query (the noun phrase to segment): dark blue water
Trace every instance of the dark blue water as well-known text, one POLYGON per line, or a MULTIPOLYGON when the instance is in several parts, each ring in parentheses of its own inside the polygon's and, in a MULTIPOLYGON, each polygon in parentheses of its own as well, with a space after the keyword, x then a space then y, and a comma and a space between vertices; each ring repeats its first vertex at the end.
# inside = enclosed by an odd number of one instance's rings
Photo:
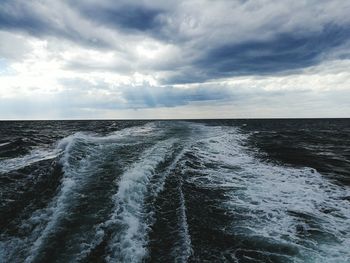
POLYGON ((350 262, 350 121, 346 119, 314 120, 217 120, 195 121, 64 121, 0 122, 0 262, 328 262, 350 262))

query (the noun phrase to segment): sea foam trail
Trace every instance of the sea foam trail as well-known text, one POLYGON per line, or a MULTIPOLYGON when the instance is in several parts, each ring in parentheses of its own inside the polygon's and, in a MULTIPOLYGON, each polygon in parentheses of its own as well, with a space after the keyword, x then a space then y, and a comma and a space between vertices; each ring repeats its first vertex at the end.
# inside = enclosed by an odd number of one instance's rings
POLYGON ((150 181, 158 166, 166 159, 167 155, 171 154, 171 150, 176 140, 170 139, 158 143, 153 147, 145 151, 139 161, 130 167, 123 175, 118 185, 118 191, 114 197, 115 203, 115 211, 112 215, 110 220, 106 223, 109 227, 114 229, 112 237, 109 243, 109 253, 106 259, 109 262, 141 262, 147 255, 147 236, 149 229, 149 225, 148 220, 150 220, 149 216, 145 210, 145 201, 150 181))
POLYGON ((0 163, 0 173, 6 173, 26 167, 40 161, 53 159, 57 157, 62 151, 59 149, 34 149, 28 154, 23 156, 10 159, 1 160, 0 163))
POLYGON ((192 148, 193 152, 201 162, 200 169, 188 167, 187 170, 199 175, 187 178, 186 181, 204 189, 220 189, 225 192, 226 199, 219 201, 222 208, 233 215, 234 223, 230 226, 224 226, 226 234, 231 231, 236 237, 241 236, 243 240, 256 240, 257 247, 236 247, 233 255, 238 262, 245 258, 270 260, 277 257, 285 258, 285 262, 346 262, 350 257, 350 253, 347 249, 350 244, 350 214, 348 202, 342 197, 349 196, 349 188, 345 186, 340 186, 330 181, 312 168, 293 168, 262 162, 251 155, 251 150, 244 146, 247 136, 242 134, 237 128, 203 127, 211 137, 201 140, 192 148), (280 247, 290 248, 290 253, 285 254, 280 247))
MULTIPOLYGON (((147 205, 146 202, 142 205, 143 215, 144 215, 142 219, 150 227, 154 222, 153 214, 154 208, 154 202, 160 192, 163 191, 164 185, 165 180, 170 174, 176 166, 177 163, 184 153, 184 150, 181 150, 175 157, 171 162, 169 166, 166 167, 165 171, 160 171, 152 175, 152 176, 148 182, 147 189, 145 196, 147 195, 147 205)), ((86 260, 93 251, 105 241, 109 239, 109 233, 115 231, 116 221, 111 219, 115 218, 116 214, 112 214, 111 218, 107 221, 96 226, 95 226, 94 230, 95 234, 94 235, 93 242, 82 249, 78 258, 80 262, 86 260)), ((147 158, 146 155, 150 153, 150 148, 143 155, 142 159, 147 158)), ((114 198, 113 197, 115 203, 116 194, 114 198)), ((135 167, 136 163, 131 166, 135 167)), ((130 171, 131 167, 126 171, 130 171)), ((109 255, 108 258, 112 258, 109 255)))
MULTIPOLYGON (((103 163, 105 157, 103 153, 104 149, 120 145, 126 145, 138 142, 142 137, 159 135, 157 131, 150 132, 153 128, 153 124, 147 124, 144 126, 134 127, 115 132, 106 136, 100 136, 82 133, 79 132, 63 139, 57 143, 57 147, 53 151, 61 154, 59 162, 61 164, 64 175, 58 193, 46 208, 35 211, 27 221, 23 222, 21 228, 28 229, 32 229, 30 234, 23 238, 19 238, 15 237, 0 244, 1 250, 6 251, 1 255, 4 262, 22 261, 29 262, 35 262, 42 259, 46 247, 50 242, 50 238, 53 238, 62 220, 70 216, 70 209, 79 198, 79 192, 84 186, 94 175, 98 166, 103 163)), ((45 154, 41 158, 48 158, 45 154)))
POLYGON ((78 133, 64 139, 58 144, 58 148, 63 149, 64 153, 60 160, 64 174, 61 186, 60 191, 48 208, 43 211, 38 211, 32 216, 31 221, 33 222, 44 219, 44 222, 40 222, 42 226, 45 225, 31 247, 29 255, 24 262, 35 262, 35 261, 42 251, 44 245, 48 240, 50 236, 56 229, 60 221, 65 217, 69 216, 69 208, 73 205, 75 193, 83 186, 85 181, 93 174, 94 167, 96 167, 101 160, 99 148, 94 147, 90 147, 88 140, 91 139, 88 135, 78 133))
POLYGON ((5 143, 0 143, 0 147, 6 146, 12 143, 10 142, 3 142, 5 143))
POLYGON ((127 145, 147 136, 152 136, 159 135, 160 130, 156 131, 153 123, 138 127, 127 128, 113 133, 106 136, 98 136, 81 133, 79 132, 60 141, 57 148, 65 150, 60 160, 63 166, 64 178, 62 182, 61 190, 53 205, 50 206, 50 217, 46 226, 39 237, 32 246, 30 255, 25 262, 32 262, 40 252, 42 245, 53 231, 57 228, 57 224, 61 221, 62 217, 70 213, 66 210, 74 205, 72 195, 74 196, 90 177, 94 175, 99 163, 103 162, 104 157, 102 149, 110 146, 114 144, 118 145, 123 144, 127 145))
MULTIPOLYGON (((18 157, 9 159, 0 160, 0 173, 6 173, 26 167, 40 161, 53 159, 57 157, 62 154, 68 145, 74 143, 75 140, 84 139, 92 142, 99 143, 105 143, 112 142, 117 140, 124 141, 128 142, 130 139, 129 135, 134 138, 145 137, 143 136, 152 135, 155 129, 154 123, 149 123, 142 126, 127 128, 117 131, 105 136, 101 136, 79 132, 62 139, 58 143, 57 147, 52 149, 44 148, 46 149, 39 149, 41 148, 34 149, 29 153, 23 156, 18 157)), ((8 144, 11 142, 7 142, 0 145, 3 146, 8 144)), ((158 130, 156 134, 158 135, 162 131, 158 130)))
POLYGON ((184 263, 188 261, 188 260, 192 254, 191 238, 189 232, 186 213, 186 209, 185 198, 182 189, 182 179, 181 177, 179 188, 180 204, 179 223, 180 223, 179 227, 180 239, 177 246, 173 248, 173 255, 175 256, 176 262, 180 263, 184 263))

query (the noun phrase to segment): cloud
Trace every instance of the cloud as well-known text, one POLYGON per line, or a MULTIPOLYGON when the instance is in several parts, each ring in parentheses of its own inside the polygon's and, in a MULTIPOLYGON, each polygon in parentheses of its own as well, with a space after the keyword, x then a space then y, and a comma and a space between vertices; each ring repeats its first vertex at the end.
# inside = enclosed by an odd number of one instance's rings
MULTIPOLYGON (((181 71, 173 73, 192 82, 201 78, 220 77, 220 75, 263 74, 310 66, 322 62, 322 56, 349 40, 349 18, 347 14, 350 9, 350 5, 344 1, 314 1, 291 3, 282 3, 268 0, 252 1, 181 1, 167 5, 159 1, 112 1, 108 0, 98 1, 51 1, 50 2, 6 0, 1 3, 0 16, 0 27, 4 30, 24 32, 30 35, 45 38, 53 37, 67 40, 96 49, 100 48, 127 53, 132 57, 137 52, 135 48, 137 43, 147 39, 162 45, 172 45, 181 47, 183 57, 177 61, 179 67, 183 63, 189 64, 197 72, 192 81, 181 71)), ((164 61, 159 61, 153 66, 159 70, 159 64, 166 68, 164 61)))
POLYGON ((85 19, 72 9, 68 4, 63 1, 55 1, 45 2, 33 0, 24 1, 14 0, 5 0, 0 3, 0 30, 6 31, 23 33, 37 38, 44 39, 53 38, 57 40, 68 40, 84 46, 102 49, 116 47, 113 43, 118 34, 102 28, 98 30, 90 30, 94 27, 89 20, 85 19))
POLYGON ((125 30, 150 31, 157 30, 157 28, 161 26, 161 22, 160 17, 164 11, 160 9, 147 7, 148 6, 139 6, 135 4, 125 3, 123 5, 116 3, 112 5, 105 6, 101 6, 97 2, 89 5, 78 5, 78 11, 82 14, 89 19, 92 19, 95 23, 114 28, 125 30))
POLYGON ((349 28, 341 28, 330 25, 324 28, 321 32, 301 36, 289 34, 281 34, 268 41, 253 41, 237 44, 230 44, 213 48, 204 56, 194 62, 194 67, 201 70, 204 80, 214 78, 244 75, 263 74, 263 75, 305 68, 322 62, 322 55, 343 43, 350 40, 350 32, 349 28))
MULTIPOLYGON (((325 96, 329 96, 334 105, 333 110, 349 89, 350 31, 350 2, 339 0, 284 1, 264 0, 255 1, 197 0, 166 2, 159 0, 149 1, 123 0, 119 1, 105 0, 70 1, 5 0, 0 3, 0 104, 9 106, 29 103, 27 107, 41 109, 41 105, 50 105, 49 101, 58 107, 54 116, 74 114, 97 111, 102 115, 108 112, 143 110, 162 109, 170 114, 170 108, 179 108, 191 110, 195 107, 215 110, 209 105, 219 105, 223 107, 250 107, 249 112, 254 112, 254 108, 265 107, 262 99, 283 107, 276 98, 286 103, 302 94, 309 98, 308 104, 326 103, 325 96), (46 97, 34 106, 35 97, 46 97)), ((267 112, 278 112, 274 105, 267 112)), ((18 105, 17 116, 24 114, 18 105)), ((5 109, 0 113, 5 116, 5 109)))
POLYGON ((131 98, 127 92, 123 94, 103 93, 102 90, 89 93, 81 89, 66 91, 53 95, 29 97, 17 97, 1 99, 0 109, 3 119, 16 119, 20 116, 26 119, 39 118, 37 119, 104 118, 209 118, 243 118, 294 117, 337 117, 348 117, 350 109, 347 99, 350 95, 350 90, 331 90, 320 92, 313 90, 285 91, 256 89, 253 91, 248 88, 237 87, 233 89, 220 88, 217 92, 219 98, 215 99, 210 95, 215 91, 208 89, 197 91, 192 90, 186 91, 174 89, 171 96, 173 99, 169 103, 159 100, 163 94, 156 95, 152 92, 139 88, 143 92, 131 98))

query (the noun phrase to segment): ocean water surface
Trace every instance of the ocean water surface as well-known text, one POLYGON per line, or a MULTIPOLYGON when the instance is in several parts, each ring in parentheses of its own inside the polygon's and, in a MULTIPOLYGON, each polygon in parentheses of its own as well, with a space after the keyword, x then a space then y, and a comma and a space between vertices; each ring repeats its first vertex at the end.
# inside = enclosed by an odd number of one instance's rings
POLYGON ((185 121, 44 121, 0 122, 0 262, 231 262, 350 262, 350 119, 311 119, 307 120, 207 120, 185 121))

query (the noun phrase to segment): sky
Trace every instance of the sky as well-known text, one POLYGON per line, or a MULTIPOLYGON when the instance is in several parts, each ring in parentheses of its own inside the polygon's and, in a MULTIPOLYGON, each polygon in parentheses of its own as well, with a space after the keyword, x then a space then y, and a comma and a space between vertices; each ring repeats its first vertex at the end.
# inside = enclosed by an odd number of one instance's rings
POLYGON ((95 0, 0 0, 0 119, 95 119, 190 118, 302 118, 325 117, 350 117, 350 0, 297 0, 293 1, 265 0, 181 0, 174 1, 95 0))

